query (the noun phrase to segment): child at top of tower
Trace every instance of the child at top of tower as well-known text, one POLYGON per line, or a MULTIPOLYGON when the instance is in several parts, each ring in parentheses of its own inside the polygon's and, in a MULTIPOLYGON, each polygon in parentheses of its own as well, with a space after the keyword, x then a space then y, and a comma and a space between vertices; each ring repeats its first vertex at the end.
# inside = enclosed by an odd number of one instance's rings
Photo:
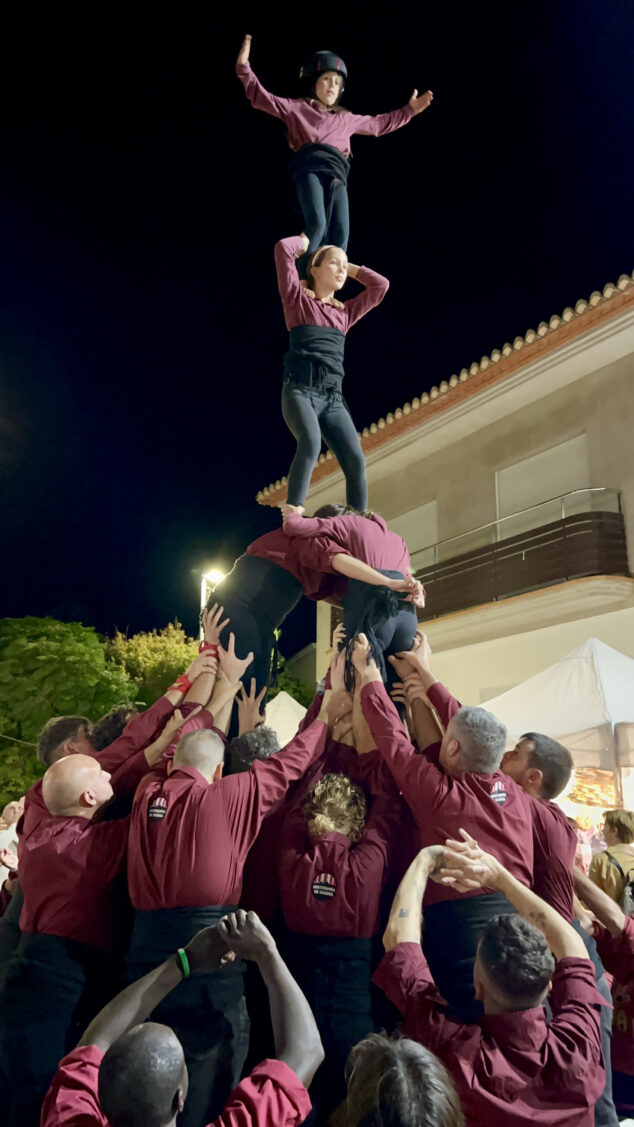
POLYGON ((403 126, 432 103, 433 95, 430 90, 419 96, 416 89, 406 105, 400 109, 376 116, 354 114, 338 104, 347 78, 347 69, 342 58, 330 51, 317 51, 301 69, 300 76, 306 87, 306 96, 299 98, 280 98, 266 91, 249 66, 251 35, 246 35, 236 62, 237 74, 253 107, 281 119, 286 125, 288 142, 293 154, 289 167, 304 220, 304 230, 309 240, 308 248, 298 264, 300 277, 305 278, 307 260, 321 244, 333 244, 346 251, 349 237, 349 213, 347 187, 351 137, 355 134, 382 136, 403 126))

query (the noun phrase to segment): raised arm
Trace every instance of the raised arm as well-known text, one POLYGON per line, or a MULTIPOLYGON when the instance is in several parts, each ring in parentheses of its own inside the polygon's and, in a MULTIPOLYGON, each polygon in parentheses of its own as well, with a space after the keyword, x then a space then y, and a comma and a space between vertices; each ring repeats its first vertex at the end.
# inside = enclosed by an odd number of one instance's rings
POLYGON ((236 74, 243 86, 247 97, 254 108, 260 110, 285 121, 292 108, 293 103, 292 99, 278 97, 268 92, 259 81, 251 69, 250 63, 251 35, 245 35, 236 63, 236 74))
POLYGON ((352 115, 352 133, 356 134, 379 137, 390 133, 404 126, 415 116, 427 109, 433 100, 433 94, 431 90, 427 90, 423 95, 418 96, 418 90, 415 89, 407 104, 400 109, 379 115, 352 115))
POLYGON ((588 959, 588 954, 584 943, 579 935, 563 918, 558 912, 528 888, 515 879, 494 856, 484 852, 465 830, 461 828, 462 842, 448 840, 445 844, 445 867, 441 871, 441 883, 450 885, 463 892, 479 888, 489 888, 501 892, 523 917, 541 931, 557 960, 569 957, 588 959))
POLYGON ((389 283, 388 279, 366 267, 348 263, 348 276, 357 280, 364 288, 363 292, 345 303, 345 308, 347 315, 347 328, 349 329, 362 317, 373 308, 379 305, 385 296, 389 288, 389 283))
POLYGON ((409 866, 398 888, 393 901, 387 926, 383 938, 383 944, 386 952, 401 943, 409 942, 420 944, 422 931, 422 903, 430 873, 439 871, 444 861, 444 851, 442 846, 429 846, 420 851, 409 866))
POLYGON ((291 305, 296 301, 301 292, 296 264, 296 260, 308 249, 309 241, 305 234, 288 237, 277 242, 274 249, 274 256, 276 268, 279 292, 284 305, 291 305))
POLYGON ((291 1068, 305 1087, 309 1086, 316 1071, 325 1056, 314 1017, 306 999, 280 955, 273 937, 255 913, 239 910, 224 918, 219 926, 228 946, 237 956, 257 963, 268 992, 276 1058, 291 1068))

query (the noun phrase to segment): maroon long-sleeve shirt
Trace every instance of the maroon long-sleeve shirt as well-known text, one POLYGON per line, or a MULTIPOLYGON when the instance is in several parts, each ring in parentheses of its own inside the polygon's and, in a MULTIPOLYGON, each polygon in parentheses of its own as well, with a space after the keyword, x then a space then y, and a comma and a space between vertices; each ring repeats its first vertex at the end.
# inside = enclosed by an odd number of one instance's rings
POLYGON ((611 1054, 612 1068, 629 1076, 634 1075, 634 918, 626 917, 623 931, 616 937, 598 923, 594 923, 594 936, 601 959, 607 971, 613 976, 612 991, 614 1010, 611 1054))
MULTIPOLYGON (((468 772, 455 776, 447 775, 429 754, 441 745, 433 745, 423 754, 417 754, 403 727, 397 712, 382 683, 372 682, 363 687, 361 694, 362 709, 376 745, 413 813, 419 828, 422 847, 443 842, 448 838, 460 840, 459 828, 464 828, 476 838, 483 849, 493 854, 522 883, 530 887, 533 873, 533 850, 531 800, 524 790, 499 770, 487 775, 468 772)), ((444 687, 437 683, 430 688, 428 694, 445 728, 457 704, 444 687)), ((460 897, 450 887, 431 882, 426 888, 425 906, 460 897)), ((481 895, 483 890, 479 889, 465 895, 481 895)))
POLYGON ((309 540, 290 539, 281 527, 263 535, 249 545, 244 555, 268 559, 294 576, 302 586, 306 596, 312 600, 331 599, 337 601, 345 592, 347 582, 345 578, 334 571, 332 564, 334 556, 352 554, 336 541, 325 536, 319 536, 309 540))
POLYGON ((533 890, 557 911, 569 924, 574 918, 574 886, 573 869, 577 844, 576 834, 568 822, 563 810, 553 802, 532 798, 531 805, 534 855, 533 890))
POLYGON ((371 811, 361 838, 353 845, 346 835, 336 832, 325 833, 317 838, 311 838, 302 808, 298 807, 288 814, 282 830, 278 862, 283 913, 288 929, 297 934, 352 938, 370 938, 377 933, 380 925, 379 912, 381 895, 386 882, 390 848, 399 822, 400 806, 398 797, 378 796, 373 799, 371 811))
MULTIPOLYGON (((268 1059, 259 1064, 233 1091, 219 1116, 209 1127, 285 1127, 298 1127, 310 1115, 311 1103, 307 1090, 292 1070, 282 1061, 268 1059)), ((46 1096, 42 1110, 41 1127, 109 1127, 109 1122, 102 1112, 99 1100, 99 1071, 104 1054, 96 1045, 86 1045, 75 1049, 60 1061, 59 1069, 46 1096)))
POLYGON ((506 1014, 485 1015, 478 1024, 464 1024, 451 1016, 437 991, 420 945, 408 942, 397 945, 387 953, 372 978, 403 1014, 402 1033, 432 1050, 447 1067, 459 1093, 467 1123, 511 1127, 534 1125, 565 1127, 593 1127, 595 1103, 603 1091, 605 1077, 601 1049, 600 1014, 603 1000, 595 986, 593 965, 589 959, 568 957, 558 961, 549 998, 553 1016, 548 1024, 543 1006, 506 1014))
POLYGON ((286 126, 289 146, 294 152, 306 144, 325 144, 338 149, 347 157, 350 153, 350 139, 355 133, 377 137, 388 134, 405 125, 416 115, 409 103, 400 109, 387 113, 374 116, 356 114, 323 106, 317 99, 294 99, 278 97, 269 93, 261 84, 248 63, 236 65, 236 72, 253 107, 282 120, 286 126))
POLYGON ((81 942, 91 947, 108 952, 112 947, 115 930, 120 919, 120 894, 117 879, 124 869, 128 834, 129 818, 110 822, 96 823, 81 817, 50 816, 47 811, 47 819, 40 822, 22 842, 20 857, 20 880, 24 896, 24 904, 20 917, 21 931, 53 935, 81 942))
MULTIPOLYGON (((171 715, 175 706, 164 695, 149 708, 131 719, 120 736, 99 753, 94 753, 103 769, 111 774, 111 782, 115 795, 119 797, 132 794, 147 769, 144 750, 155 738, 167 717, 171 715)), ((42 797, 42 782, 40 778, 29 790, 25 798, 24 814, 18 825, 18 832, 21 839, 26 838, 41 821, 51 817, 42 797)))
POLYGON ((303 243, 300 235, 279 240, 274 251, 279 290, 283 306, 287 330, 306 325, 334 328, 345 335, 358 320, 382 301, 389 287, 389 280, 366 267, 360 267, 355 279, 365 288, 361 294, 343 303, 343 309, 310 295, 299 283, 296 260, 303 250, 303 243))
POLYGON ((210 783, 193 767, 180 767, 167 777, 165 758, 137 789, 131 819, 128 859, 128 878, 131 901, 137 910, 180 907, 237 904, 240 899, 244 861, 266 814, 283 796, 292 781, 301 777, 324 749, 327 731, 326 725, 317 719, 310 727, 278 753, 263 762, 256 761, 251 769, 210 783))
MULTIPOLYGON (((352 514, 325 518, 307 517, 292 512, 285 518, 284 533, 294 542, 298 540, 303 544, 321 545, 325 537, 329 545, 333 542, 349 555, 376 569, 393 570, 409 574, 411 570, 410 558, 406 543, 402 537, 388 529, 386 522, 380 515, 374 514, 370 519, 352 514)), ((328 566, 328 562, 324 557, 323 566, 328 566)))

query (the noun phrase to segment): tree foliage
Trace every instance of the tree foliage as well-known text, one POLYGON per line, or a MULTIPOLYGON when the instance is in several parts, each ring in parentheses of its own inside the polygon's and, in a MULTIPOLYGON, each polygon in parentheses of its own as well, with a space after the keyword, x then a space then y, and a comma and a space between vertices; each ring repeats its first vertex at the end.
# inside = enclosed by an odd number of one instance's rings
POLYGON ((285 691, 306 708, 311 704, 314 696, 314 690, 308 686, 287 670, 285 659, 280 656, 278 660, 277 679, 277 685, 271 688, 267 695, 271 701, 280 691, 285 691))
POLYGON ((49 618, 0 619, 0 737, 0 772, 0 805, 23 792, 41 773, 34 746, 41 727, 51 716, 67 714, 83 715, 95 720, 115 704, 134 700, 139 690, 123 668, 107 662, 103 638, 92 629, 77 623, 65 623, 49 618))
POLYGON ((159 698, 180 673, 184 672, 197 655, 198 647, 196 640, 187 636, 178 620, 161 629, 138 633, 129 637, 117 631, 113 640, 106 639, 106 658, 109 666, 123 670, 138 686, 138 700, 147 706, 159 698))

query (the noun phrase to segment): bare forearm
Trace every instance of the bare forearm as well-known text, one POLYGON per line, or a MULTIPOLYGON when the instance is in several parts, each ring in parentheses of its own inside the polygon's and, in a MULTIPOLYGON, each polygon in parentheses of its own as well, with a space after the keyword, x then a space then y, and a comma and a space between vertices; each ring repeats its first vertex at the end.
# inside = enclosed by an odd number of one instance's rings
POLYGON ((502 893, 524 918, 542 932, 557 960, 566 957, 587 958, 587 952, 583 941, 576 931, 549 905, 505 870, 502 870, 496 879, 495 886, 496 890, 502 893))
POLYGON ((322 1045, 313 1014, 304 995, 285 964, 276 948, 270 948, 259 958, 258 963, 265 984, 268 990, 276 1058, 285 1062, 296 1074, 305 1086, 309 1085, 324 1056, 322 1045))
POLYGON ((79 1046, 95 1044, 105 1053, 114 1042, 130 1029, 144 1021, 152 1011, 163 999, 182 980, 182 974, 174 956, 129 986, 110 1002, 106 1006, 91 1022, 80 1041, 79 1046))
POLYGON ((398 888, 394 898, 386 930, 383 937, 383 943, 386 951, 403 942, 411 942, 420 943, 422 927, 422 902, 428 879, 429 865, 423 854, 419 853, 407 870, 398 888))
POLYGON ((432 709, 422 699, 415 699, 412 703, 412 712, 414 732, 417 745, 421 751, 442 739, 443 734, 442 729, 432 709))
POLYGON ((602 925, 615 937, 621 936, 624 928, 626 917, 619 905, 583 873, 575 868, 574 875, 575 891, 587 908, 591 910, 602 925))

